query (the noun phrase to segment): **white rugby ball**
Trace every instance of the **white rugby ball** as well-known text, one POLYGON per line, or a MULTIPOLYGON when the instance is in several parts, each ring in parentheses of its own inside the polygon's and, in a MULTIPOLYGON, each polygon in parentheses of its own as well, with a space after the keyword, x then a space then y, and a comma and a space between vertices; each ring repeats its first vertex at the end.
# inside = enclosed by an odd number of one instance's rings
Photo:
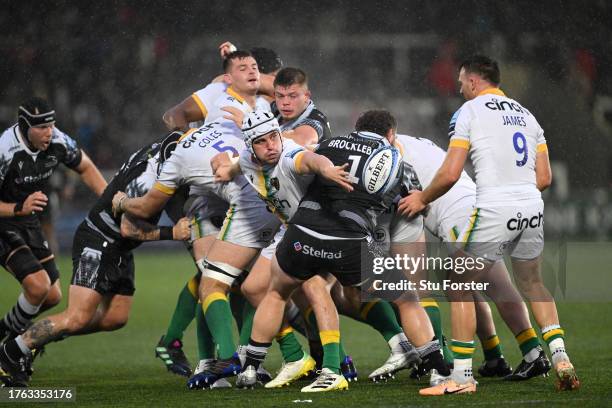
POLYGON ((393 187, 393 182, 397 177, 401 162, 398 149, 392 146, 382 146, 375 151, 368 159, 363 169, 362 182, 366 191, 371 194, 383 194, 391 187, 393 187))

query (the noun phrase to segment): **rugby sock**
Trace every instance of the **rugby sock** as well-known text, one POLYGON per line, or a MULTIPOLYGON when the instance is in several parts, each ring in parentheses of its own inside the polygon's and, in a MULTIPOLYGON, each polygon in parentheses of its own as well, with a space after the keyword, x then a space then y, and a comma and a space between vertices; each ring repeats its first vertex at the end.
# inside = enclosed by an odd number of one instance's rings
POLYGON ((397 334, 390 339, 389 339, 388 343, 391 350, 392 354, 403 354, 408 352, 414 349, 414 347, 407 338, 403 332, 397 334))
POLYGON ((391 338, 404 331, 402 329, 399 325, 392 308, 388 302, 376 300, 366 303, 362 303, 360 309, 360 316, 361 320, 369 325, 380 333, 384 337, 385 341, 389 342, 391 338))
POLYGON ((196 319, 196 323, 197 331, 196 335, 198 347, 198 352, 199 360, 214 359, 215 345, 213 339, 212 334, 209 329, 202 309, 201 304, 198 304, 195 315, 196 319))
POLYGON ((242 323, 240 329, 240 333, 239 344, 244 345, 248 344, 250 337, 252 329, 255 312, 255 308, 247 301, 245 301, 243 306, 242 319, 242 323))
POLYGON ((224 293, 214 292, 206 297, 202 304, 202 308, 207 324, 215 342, 218 346, 218 359, 227 359, 233 356, 235 349, 232 332, 231 312, 228 300, 224 293))
POLYGON ((279 344, 282 355, 285 362, 292 362, 300 360, 304 356, 304 352, 302 348, 295 335, 293 328, 290 326, 284 326, 279 332, 276 336, 276 339, 279 344))
MULTIPOLYGON (((316 317, 314 313, 311 308, 308 308, 308 309, 305 314, 306 314, 306 320, 309 325, 312 329, 314 329, 318 330, 318 326, 316 321, 316 317)), ((339 342, 339 355, 340 361, 342 361, 347 357, 347 353, 346 353, 341 340, 339 342)), ((325 348, 323 344, 323 361, 325 361, 325 348)), ((320 337, 320 332, 319 335, 320 337)))
POLYGON ((525 361, 529 363, 534 361, 539 355, 540 349, 540 344, 535 331, 532 327, 522 331, 515 336, 522 354, 525 361))
POLYGON ((194 318, 198 304, 198 293, 199 279, 195 276, 189 280, 180 293, 171 319, 164 338, 164 346, 168 346, 175 340, 182 340, 184 332, 194 318))
POLYGON ((340 374, 340 363, 341 359, 340 350, 340 332, 337 330, 325 330, 319 332, 324 353, 322 367, 327 368, 337 374, 340 374))
POLYGON ((268 350, 272 343, 262 343, 249 339, 248 345, 246 349, 246 360, 243 366, 243 371, 247 366, 252 366, 256 369, 258 369, 260 365, 266 357, 268 350))
POLYGON ((433 328, 435 337, 439 339, 442 351, 445 361, 450 365, 453 361, 453 353, 449 349, 447 344, 444 338, 442 327, 442 323, 440 311, 438 303, 432 298, 423 298, 420 302, 421 305, 425 310, 429 318, 433 328))
POLYGON ((474 341, 465 342, 459 341, 453 339, 451 343, 451 351, 453 352, 454 360, 454 367, 452 373, 452 378, 459 383, 464 383, 473 379, 472 363, 472 359, 475 348, 474 341))
POLYGON ((13 363, 17 363, 22 357, 30 354, 30 350, 21 339, 21 336, 19 336, 14 339, 8 340, 4 344, 0 345, 3 349, 4 352, 13 363))
POLYGON ((33 318, 37 316, 40 309, 40 305, 33 305, 28 302, 23 293, 21 293, 18 298, 17 304, 11 308, 11 310, 3 317, 3 326, 16 333, 20 334, 24 332, 31 322, 33 318))
POLYGON ((482 346, 485 359, 487 363, 492 362, 496 363, 498 358, 503 358, 502 349, 498 336, 495 334, 485 339, 487 340, 482 341, 482 346))
POLYGON ((569 358, 565 351, 564 338, 564 331, 558 324, 554 324, 542 328, 542 336, 544 340, 548 345, 550 351, 553 364, 555 366, 562 361, 569 361, 569 358))

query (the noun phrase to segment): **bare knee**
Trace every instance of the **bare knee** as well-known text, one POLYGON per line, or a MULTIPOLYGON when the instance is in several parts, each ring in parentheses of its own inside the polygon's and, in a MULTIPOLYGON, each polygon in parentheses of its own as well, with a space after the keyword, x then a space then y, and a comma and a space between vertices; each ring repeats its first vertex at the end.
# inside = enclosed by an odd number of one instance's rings
POLYGON ((28 275, 22 282, 25 297, 31 304, 38 305, 42 304, 47 297, 51 289, 51 283, 47 274, 43 269, 33 274, 28 275))
POLYGON ((53 307, 57 305, 61 302, 62 298, 62 294, 61 289, 58 284, 54 284, 50 289, 45 300, 44 305, 45 310, 53 307))

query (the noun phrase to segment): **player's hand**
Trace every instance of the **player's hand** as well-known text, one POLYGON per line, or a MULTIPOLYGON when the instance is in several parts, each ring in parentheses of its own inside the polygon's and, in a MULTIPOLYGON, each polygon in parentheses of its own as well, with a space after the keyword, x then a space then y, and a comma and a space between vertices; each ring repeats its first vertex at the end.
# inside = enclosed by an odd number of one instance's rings
POLYGON ((191 223, 189 218, 183 217, 173 226, 173 240, 177 240, 184 241, 191 239, 191 223))
POLYGON ((229 106, 225 106, 220 109, 228 113, 224 115, 223 114, 223 118, 230 120, 232 120, 238 127, 240 129, 242 128, 242 124, 244 117, 244 113, 239 109, 235 107, 229 106))
POLYGON ((122 204, 124 200, 125 200, 129 197, 123 192, 119 191, 113 196, 112 203, 112 210, 114 215, 117 216, 123 212, 122 204))
POLYGON ((423 202, 422 195, 422 191, 418 190, 411 190, 408 196, 404 197, 399 201, 398 206, 397 212, 404 216, 413 217, 417 215, 427 209, 427 203, 423 202))
POLYGON ((333 182, 337 184, 346 191, 350 193, 354 189, 350 180, 351 179, 350 174, 346 170, 350 164, 346 163, 341 166, 334 166, 326 167, 321 170, 321 176, 328 180, 333 182))
POLYGON ((232 153, 226 152, 224 153, 220 153, 214 156, 211 160, 211 166, 215 177, 215 181, 220 182, 227 182, 231 181, 235 177, 232 170, 233 162, 229 155, 232 153))
POLYGON ((224 59, 231 53, 236 51, 237 49, 235 45, 228 41, 226 41, 219 46, 219 50, 221 58, 224 59))
POLYGON ((36 212, 41 212, 46 207, 48 200, 46 195, 40 191, 36 191, 28 196, 24 202, 21 210, 19 215, 26 215, 33 214, 36 212))

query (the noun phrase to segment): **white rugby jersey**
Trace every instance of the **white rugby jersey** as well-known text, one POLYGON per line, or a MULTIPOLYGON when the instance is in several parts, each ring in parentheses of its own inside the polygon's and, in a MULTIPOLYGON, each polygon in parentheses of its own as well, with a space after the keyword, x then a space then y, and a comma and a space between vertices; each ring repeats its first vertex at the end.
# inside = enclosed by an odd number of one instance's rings
POLYGON ((540 199, 541 195, 536 186, 535 161, 536 153, 547 150, 544 132, 533 115, 516 101, 507 97, 499 88, 492 88, 484 91, 472 100, 466 102, 452 117, 449 128, 450 143, 448 147, 458 147, 468 149, 475 169, 477 192, 477 205, 505 205, 518 200, 540 199))
POLYGON ((190 194, 203 195, 207 193, 212 193, 229 203, 234 203, 237 198, 246 194, 251 194, 255 200, 259 200, 252 188, 248 187, 248 183, 242 176, 236 177, 233 181, 221 183, 215 181, 213 170, 210 162, 213 157, 221 152, 237 153, 246 147, 243 141, 224 131, 226 129, 218 122, 211 122, 197 129, 193 129, 184 134, 169 159, 165 161, 153 187, 167 194, 172 194, 182 185, 190 185, 190 194))
MULTIPOLYGON (((212 83, 202 89, 195 92, 192 96, 195 101, 198 105, 205 119, 205 124, 213 122, 219 122, 225 128, 224 132, 242 139, 242 133, 240 128, 232 121, 222 116, 228 114, 220 108, 230 106, 240 109, 244 113, 254 110, 248 103, 229 86, 222 82, 220 83, 212 83)), ((255 109, 261 110, 270 111, 270 105, 266 99, 261 96, 257 96, 255 109)))
POLYGON ((283 150, 278 163, 274 166, 268 165, 263 166, 254 160, 250 151, 245 149, 240 155, 239 163, 243 174, 259 195, 268 205, 268 206, 283 223, 287 223, 297 210, 300 203, 314 177, 312 174, 298 174, 296 168, 305 150, 302 146, 289 139, 283 139, 283 150))
MULTIPOLYGON (((439 168, 440 168, 445 158, 446 154, 444 150, 428 139, 414 137, 397 133, 397 145, 402 154, 402 158, 406 163, 411 165, 416 173, 423 189, 429 186, 439 168)), ((440 222, 446 215, 450 214, 455 205, 461 205, 460 202, 464 197, 475 196, 476 192, 476 186, 468 174, 464 170, 460 178, 454 186, 446 193, 430 204, 430 209, 425 219, 425 226, 434 233, 436 233, 440 222)))

